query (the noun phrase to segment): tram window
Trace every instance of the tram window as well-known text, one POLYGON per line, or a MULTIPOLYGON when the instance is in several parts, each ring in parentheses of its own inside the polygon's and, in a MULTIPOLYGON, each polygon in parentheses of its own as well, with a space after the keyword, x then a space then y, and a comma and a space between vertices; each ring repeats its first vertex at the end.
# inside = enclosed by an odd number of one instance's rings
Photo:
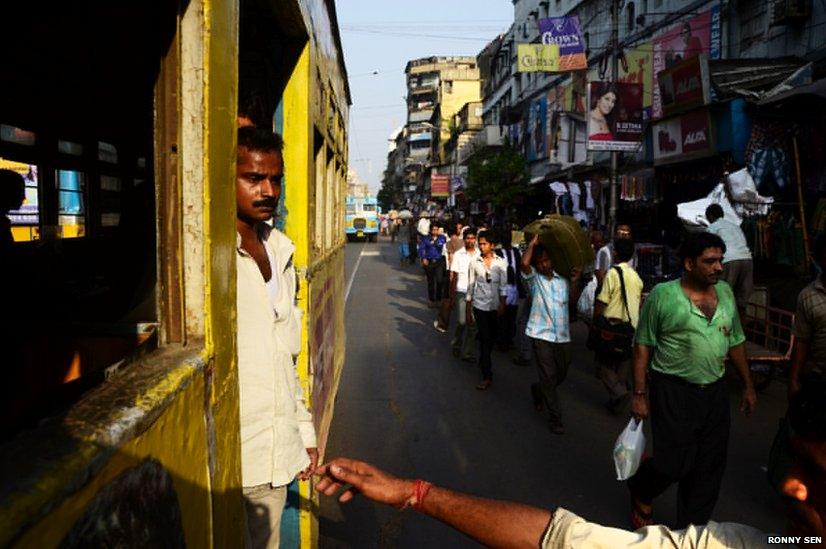
POLYGON ((113 164, 118 164, 118 155, 117 148, 113 145, 108 143, 102 142, 98 142, 98 160, 108 163, 113 164))
POLYGON ((86 236, 85 220, 86 212, 85 195, 87 174, 72 170, 56 170, 56 182, 59 196, 58 205, 58 223, 59 227, 58 238, 77 238, 86 236))
POLYGON ((36 136, 34 132, 29 131, 9 125, 4 124, 0 124, 0 140, 20 145, 31 146, 35 144, 36 136))
POLYGON ((17 162, 0 158, 0 169, 9 169, 21 174, 25 182, 25 199, 20 209, 9 211, 8 216, 12 226, 12 235, 15 242, 24 242, 36 240, 40 238, 39 188, 38 169, 36 165, 17 162))
POLYGON ((346 214, 353 215, 357 213, 356 209, 356 205, 352 203, 350 203, 346 205, 346 214))
POLYGON ((372 204, 364 204, 363 206, 363 210, 366 211, 376 211, 376 205, 372 204))
POLYGON ((100 216, 100 226, 103 228, 116 227, 120 224, 121 196, 122 184, 120 178, 107 175, 101 175, 100 180, 100 205, 99 210, 102 212, 100 216))
POLYGON ((58 143, 58 152, 69 155, 74 156, 82 156, 83 152, 83 145, 81 144, 69 141, 59 140, 58 143))

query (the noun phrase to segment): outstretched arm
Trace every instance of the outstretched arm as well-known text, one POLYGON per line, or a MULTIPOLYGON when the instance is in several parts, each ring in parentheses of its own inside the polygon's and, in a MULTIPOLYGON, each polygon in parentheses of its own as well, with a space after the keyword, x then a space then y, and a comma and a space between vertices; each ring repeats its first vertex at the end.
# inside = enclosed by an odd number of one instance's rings
POLYGON ((343 503, 350 501, 357 492, 374 501, 400 508, 413 505, 422 512, 450 526, 486 546, 506 548, 539 547, 552 517, 549 511, 515 503, 480 498, 433 486, 421 501, 416 501, 415 481, 397 478, 363 462, 342 458, 338 458, 320 467, 316 472, 321 478, 316 485, 317 491, 330 496, 349 484, 338 498, 343 503))

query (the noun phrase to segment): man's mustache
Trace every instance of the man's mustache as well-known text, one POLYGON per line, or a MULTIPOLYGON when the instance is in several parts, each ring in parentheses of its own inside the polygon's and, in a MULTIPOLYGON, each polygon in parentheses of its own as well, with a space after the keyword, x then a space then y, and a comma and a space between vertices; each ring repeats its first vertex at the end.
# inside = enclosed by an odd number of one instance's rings
POLYGON ((265 207, 274 209, 277 207, 278 201, 273 198, 268 198, 266 199, 258 200, 253 202, 252 206, 257 208, 258 207, 265 207))

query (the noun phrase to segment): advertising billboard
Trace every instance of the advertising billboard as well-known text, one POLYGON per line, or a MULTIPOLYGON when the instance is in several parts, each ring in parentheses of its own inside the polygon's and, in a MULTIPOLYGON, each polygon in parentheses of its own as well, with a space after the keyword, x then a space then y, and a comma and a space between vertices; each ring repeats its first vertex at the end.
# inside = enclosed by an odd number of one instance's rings
POLYGON ((540 19, 538 24, 540 32, 542 44, 551 44, 559 47, 559 58, 558 71, 562 72, 578 70, 586 70, 588 67, 586 54, 578 17, 572 16, 568 17, 561 17, 540 19))
POLYGON ((527 157, 528 161, 533 161, 547 157, 547 100, 543 97, 531 102, 528 116, 527 157))
POLYGON ((654 80, 652 108, 652 118, 659 118, 663 116, 662 104, 658 79, 658 74, 662 71, 701 54, 707 54, 709 59, 716 59, 720 57, 721 42, 719 5, 715 5, 712 9, 687 20, 677 23, 662 34, 653 39, 653 76, 654 80))
POLYGON ((707 156, 713 152, 714 148, 712 129, 709 113, 707 109, 701 109, 656 123, 653 127, 654 157, 655 165, 663 164, 707 156))
POLYGON ((518 44, 517 51, 518 63, 517 68, 517 72, 558 72, 560 59, 560 47, 555 45, 535 44, 518 44))
POLYGON ((652 71, 653 56, 652 45, 649 43, 639 45, 636 49, 623 50, 623 54, 625 58, 625 62, 619 65, 619 74, 618 81, 625 83, 635 83, 643 86, 643 107, 648 108, 652 106, 653 69, 652 71))
POLYGON ((639 148, 643 135, 643 88, 641 84, 603 82, 595 81, 588 85, 589 108, 588 117, 588 133, 587 146, 588 150, 603 151, 634 151, 639 148))
POLYGON ((450 176, 446 174, 434 174, 431 175, 431 197, 437 198, 438 197, 444 198, 450 196, 450 176))
POLYGON ((709 104, 710 100, 710 83, 707 56, 703 54, 684 61, 659 73, 658 80, 663 114, 667 116, 673 114, 709 104))

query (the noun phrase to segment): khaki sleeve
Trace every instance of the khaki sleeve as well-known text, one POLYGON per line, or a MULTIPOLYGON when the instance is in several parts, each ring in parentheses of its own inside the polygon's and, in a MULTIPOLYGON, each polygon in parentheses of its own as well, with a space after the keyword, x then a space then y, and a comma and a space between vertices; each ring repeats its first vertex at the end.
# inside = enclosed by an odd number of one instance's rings
POLYGON ((798 296, 793 329, 794 336, 800 339, 809 340, 812 332, 811 325, 805 299, 804 292, 800 292, 802 293, 798 296))

